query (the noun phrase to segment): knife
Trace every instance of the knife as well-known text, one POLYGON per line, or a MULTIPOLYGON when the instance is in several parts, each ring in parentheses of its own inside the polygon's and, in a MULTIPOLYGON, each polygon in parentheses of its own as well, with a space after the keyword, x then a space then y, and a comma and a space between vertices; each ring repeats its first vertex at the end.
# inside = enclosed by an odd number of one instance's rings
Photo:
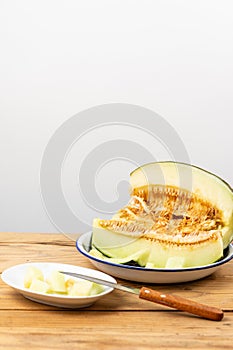
POLYGON ((102 279, 77 273, 62 271, 60 273, 74 277, 80 278, 86 280, 102 285, 106 286, 126 292, 132 293, 138 295, 142 299, 160 304, 196 315, 200 316, 203 318, 216 321, 221 321, 224 315, 223 311, 221 309, 203 304, 190 300, 180 296, 165 293, 148 288, 149 287, 134 288, 104 280, 102 279))

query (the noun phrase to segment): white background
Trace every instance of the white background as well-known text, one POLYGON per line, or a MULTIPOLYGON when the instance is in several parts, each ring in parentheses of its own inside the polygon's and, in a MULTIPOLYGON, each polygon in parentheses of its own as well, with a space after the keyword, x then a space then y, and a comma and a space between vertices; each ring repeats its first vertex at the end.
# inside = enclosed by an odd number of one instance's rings
POLYGON ((147 1, 77 0, 44 0, 39 1, 25 0, 18 1, 0 0, 0 111, 1 125, 0 129, 1 151, 0 188, 1 200, 0 231, 41 232, 57 232, 56 228, 51 224, 41 202, 39 177, 41 160, 48 141, 59 126, 73 115, 87 108, 105 103, 120 102, 136 104, 152 109, 168 121, 178 133, 186 146, 191 162, 219 175, 232 185, 233 181, 232 161, 233 68, 233 1, 218 1, 160 0, 147 1))

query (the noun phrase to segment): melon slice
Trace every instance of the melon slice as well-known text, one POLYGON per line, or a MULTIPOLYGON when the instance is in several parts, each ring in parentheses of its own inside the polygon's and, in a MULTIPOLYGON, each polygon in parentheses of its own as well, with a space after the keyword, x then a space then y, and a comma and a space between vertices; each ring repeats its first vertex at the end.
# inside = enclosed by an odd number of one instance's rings
POLYGON ((218 177, 202 169, 187 164, 174 162, 158 162, 144 165, 130 174, 131 196, 129 203, 115 214, 111 220, 94 219, 93 226, 92 246, 107 258, 126 263, 133 260, 141 266, 159 268, 175 268, 201 266, 209 264, 223 257, 223 251, 229 244, 233 237, 233 192, 229 185, 218 177))

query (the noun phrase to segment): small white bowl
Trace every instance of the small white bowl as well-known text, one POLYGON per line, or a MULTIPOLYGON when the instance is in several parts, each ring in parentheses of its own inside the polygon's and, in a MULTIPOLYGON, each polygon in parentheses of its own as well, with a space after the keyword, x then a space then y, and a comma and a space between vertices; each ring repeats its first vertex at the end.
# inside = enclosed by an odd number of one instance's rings
POLYGON ((2 273, 1 277, 4 282, 16 290, 26 298, 36 302, 59 307, 70 308, 82 308, 90 306, 98 300, 106 295, 114 289, 103 285, 104 291, 99 294, 88 296, 73 296, 57 294, 51 294, 36 292, 24 287, 24 277, 27 269, 30 265, 39 268, 43 273, 45 277, 52 271, 67 271, 72 272, 79 273, 102 279, 115 283, 117 281, 112 277, 102 272, 87 268, 66 264, 43 262, 38 263, 28 263, 24 264, 16 265, 7 269, 2 273))
POLYGON ((178 283, 192 281, 203 278, 211 274, 233 258, 233 245, 231 244, 225 249, 224 253, 224 257, 220 260, 214 263, 207 265, 188 268, 169 269, 161 268, 147 268, 114 263, 106 261, 102 259, 94 257, 89 253, 91 246, 92 232, 88 232, 80 236, 76 242, 76 246, 79 252, 85 256, 91 261, 94 266, 103 271, 115 277, 123 279, 137 282, 148 283, 158 283, 162 284, 173 283, 178 283))

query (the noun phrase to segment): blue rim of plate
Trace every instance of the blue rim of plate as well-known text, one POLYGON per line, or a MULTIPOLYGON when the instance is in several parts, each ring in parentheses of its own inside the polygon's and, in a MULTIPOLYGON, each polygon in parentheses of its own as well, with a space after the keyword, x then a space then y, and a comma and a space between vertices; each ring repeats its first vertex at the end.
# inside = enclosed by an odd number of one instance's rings
MULTIPOLYGON (((125 269, 133 269, 133 270, 149 272, 149 271, 154 272, 181 272, 192 271, 208 269, 216 267, 224 264, 231 260, 233 257, 233 247, 233 243, 230 243, 229 246, 224 249, 224 255, 226 256, 217 261, 211 264, 200 266, 184 268, 171 269, 157 268, 148 268, 137 266, 130 266, 132 265, 114 263, 97 258, 89 254, 89 253, 82 244, 81 246, 80 240, 84 235, 86 236, 90 235, 90 231, 80 236, 76 241, 76 247, 79 252, 85 256, 90 259, 106 265, 108 265, 125 269), (229 252, 231 248, 232 250, 231 252, 229 252)), ((90 237, 90 243, 91 245, 91 241, 92 237, 90 237)))

